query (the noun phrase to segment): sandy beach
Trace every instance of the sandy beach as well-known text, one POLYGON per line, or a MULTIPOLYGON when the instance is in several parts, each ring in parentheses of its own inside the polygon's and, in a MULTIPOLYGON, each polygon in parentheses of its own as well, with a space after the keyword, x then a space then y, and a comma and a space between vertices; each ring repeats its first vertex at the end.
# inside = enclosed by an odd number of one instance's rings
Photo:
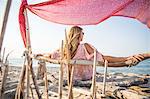
MULTIPOLYGON (((121 73, 117 73, 109 74, 108 72, 106 82, 107 80, 106 87, 106 94, 104 98, 105 99, 149 99, 150 97, 150 75, 148 74, 135 74, 131 73, 125 74, 121 73)), ((21 67, 11 66, 9 68, 8 76, 6 81, 5 92, 5 99, 14 99, 15 92, 18 82, 21 70, 21 67)), ((57 67, 52 67, 47 69, 48 85, 48 89, 49 99, 53 99, 58 98, 58 84, 59 68, 57 67)), ((74 99, 90 99, 91 97, 90 86, 91 88, 91 80, 87 81, 75 81, 74 84, 73 89, 73 93, 74 99)), ((103 86, 103 73, 97 73, 96 76, 96 85, 97 90, 96 95, 97 95, 97 99, 101 99, 103 86)), ((44 82, 42 79, 38 79, 40 80, 37 80, 38 86, 42 95, 42 99, 46 98, 45 97, 44 88, 44 82)), ((63 99, 66 99, 68 94, 68 88, 67 84, 66 77, 64 77, 63 90, 63 99)), ((37 72, 37 68, 35 68, 34 70, 35 74, 37 72)), ((33 94, 35 96, 34 99, 36 99, 36 95, 34 91, 33 94)), ((2 76, 0 76, 0 81, 1 83, 2 76)))

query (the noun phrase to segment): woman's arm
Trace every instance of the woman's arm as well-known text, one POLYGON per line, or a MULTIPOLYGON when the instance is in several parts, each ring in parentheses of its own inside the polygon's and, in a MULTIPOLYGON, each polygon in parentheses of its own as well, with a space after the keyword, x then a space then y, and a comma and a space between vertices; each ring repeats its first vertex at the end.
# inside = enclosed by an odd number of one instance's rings
MULTIPOLYGON (((139 54, 127 57, 116 57, 112 56, 102 55, 105 61, 106 59, 108 62, 108 66, 111 67, 122 67, 129 66, 133 66, 146 59, 150 58, 150 53, 146 53, 142 54, 139 54)), ((85 43, 85 47, 88 53, 90 54, 94 53, 94 49, 87 43, 85 43)))

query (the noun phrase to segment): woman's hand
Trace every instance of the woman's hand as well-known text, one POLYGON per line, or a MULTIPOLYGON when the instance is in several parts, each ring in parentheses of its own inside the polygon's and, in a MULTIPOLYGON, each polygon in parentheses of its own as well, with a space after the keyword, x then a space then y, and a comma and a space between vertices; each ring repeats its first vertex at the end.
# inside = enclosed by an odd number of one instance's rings
POLYGON ((43 54, 36 54, 35 57, 37 57, 42 56, 47 58, 51 58, 51 54, 47 53, 43 54))
POLYGON ((126 59, 125 64, 127 64, 129 67, 134 66, 136 65, 144 59, 144 56, 140 54, 136 54, 138 55, 135 55, 127 57, 127 61, 126 59))

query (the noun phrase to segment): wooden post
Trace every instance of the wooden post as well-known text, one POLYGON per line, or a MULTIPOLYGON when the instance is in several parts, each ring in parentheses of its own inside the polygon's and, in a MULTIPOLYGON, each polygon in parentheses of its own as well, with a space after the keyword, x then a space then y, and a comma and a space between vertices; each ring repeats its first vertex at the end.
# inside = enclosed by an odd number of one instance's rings
MULTIPOLYGON (((27 10, 25 9, 24 13, 26 21, 26 38, 27 44, 26 42, 27 56, 27 65, 31 73, 33 82, 35 87, 36 91, 37 94, 39 99, 41 99, 41 97, 38 86, 36 81, 34 72, 32 66, 32 58, 30 57, 32 53, 31 46, 30 38, 29 25, 27 13, 27 10)), ((27 83, 27 92, 29 92, 29 88, 31 87, 28 87, 28 82, 30 85, 30 81, 28 79, 26 83, 27 83)), ((28 96, 28 93, 26 93, 27 95, 25 96, 28 96)))
POLYGON ((29 92, 30 86, 30 82, 29 79, 30 81, 29 76, 30 78, 29 72, 30 74, 29 70, 29 66, 27 64, 26 67, 26 90, 25 99, 28 99, 29 97, 29 92))
MULTIPOLYGON (((69 47, 69 45, 67 36, 66 29, 65 32, 66 44, 67 58, 67 63, 68 67, 67 65, 68 69, 68 86, 70 86, 71 77, 72 65, 69 64, 69 62, 71 58, 69 47)), ((68 92, 68 97, 69 99, 73 99, 72 86, 71 87, 71 88, 68 92)))
POLYGON ((27 41, 26 45, 27 53, 26 59, 27 58, 26 72, 26 90, 25 99, 28 99, 29 97, 30 84, 30 80, 29 78, 30 76, 29 75, 30 71, 29 73, 29 68, 31 64, 31 60, 32 61, 30 57, 29 56, 31 53, 31 48, 30 39, 29 28, 29 24, 27 14, 27 9, 24 10, 25 19, 26 21, 25 20, 26 28, 26 43, 27 41))
POLYGON ((68 40, 66 30, 65 31, 65 35, 66 45, 66 49, 67 53, 66 51, 67 57, 67 68, 68 72, 67 70, 68 80, 68 87, 70 85, 70 81, 71 69, 69 62, 70 58, 71 60, 70 52, 68 44, 68 40))
POLYGON ((103 85, 102 95, 105 96, 106 83, 107 70, 108 62, 109 61, 105 60, 105 66, 104 64, 105 67, 104 72, 103 85))
POLYGON ((33 91, 30 85, 31 97, 32 99, 36 99, 34 97, 33 91))
POLYGON ((72 68, 71 73, 70 82, 68 95, 69 97, 69 99, 73 99, 73 94, 72 90, 73 82, 74 68, 73 64, 72 66, 71 70, 72 68))
POLYGON ((95 88, 96 84, 96 56, 97 58, 96 53, 96 48, 94 51, 94 57, 93 66, 93 70, 92 83, 91 89, 92 91, 92 99, 96 99, 96 86, 95 88))
POLYGON ((30 66, 30 71, 32 76, 31 76, 33 81, 34 87, 35 85, 35 90, 38 96, 38 99, 42 99, 41 94, 40 96, 39 88, 36 81, 35 75, 31 64, 30 66))
MULTIPOLYGON (((1 26, 3 27, 0 27, 1 31, 0 32, 0 52, 1 54, 2 43, 3 45, 3 40, 6 28, 8 18, 11 5, 12 0, 7 0, 6 7, 4 13, 2 25, 0 25, 1 26)), ((4 1, 5 1, 6 0, 4 0, 4 1)))
MULTIPOLYGON (((59 87, 58 91, 59 95, 59 99, 62 99, 62 95, 63 81, 63 63, 60 64, 59 75, 59 87)), ((63 45, 64 47, 63 42, 62 40, 61 49, 61 59, 63 59, 64 55, 63 50, 63 45)))
POLYGON ((49 97, 48 92, 48 84, 47 75, 47 71, 46 64, 44 64, 44 68, 45 72, 44 74, 45 82, 45 91, 46 99, 50 99, 47 97, 49 97))

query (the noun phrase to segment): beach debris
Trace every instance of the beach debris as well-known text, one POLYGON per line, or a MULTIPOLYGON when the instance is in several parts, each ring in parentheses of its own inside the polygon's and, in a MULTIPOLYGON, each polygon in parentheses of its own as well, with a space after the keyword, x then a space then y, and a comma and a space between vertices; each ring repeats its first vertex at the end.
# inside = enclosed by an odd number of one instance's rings
POLYGON ((116 86, 123 87, 137 86, 139 85, 148 83, 148 80, 145 78, 134 78, 136 79, 132 79, 120 82, 116 83, 116 86))

